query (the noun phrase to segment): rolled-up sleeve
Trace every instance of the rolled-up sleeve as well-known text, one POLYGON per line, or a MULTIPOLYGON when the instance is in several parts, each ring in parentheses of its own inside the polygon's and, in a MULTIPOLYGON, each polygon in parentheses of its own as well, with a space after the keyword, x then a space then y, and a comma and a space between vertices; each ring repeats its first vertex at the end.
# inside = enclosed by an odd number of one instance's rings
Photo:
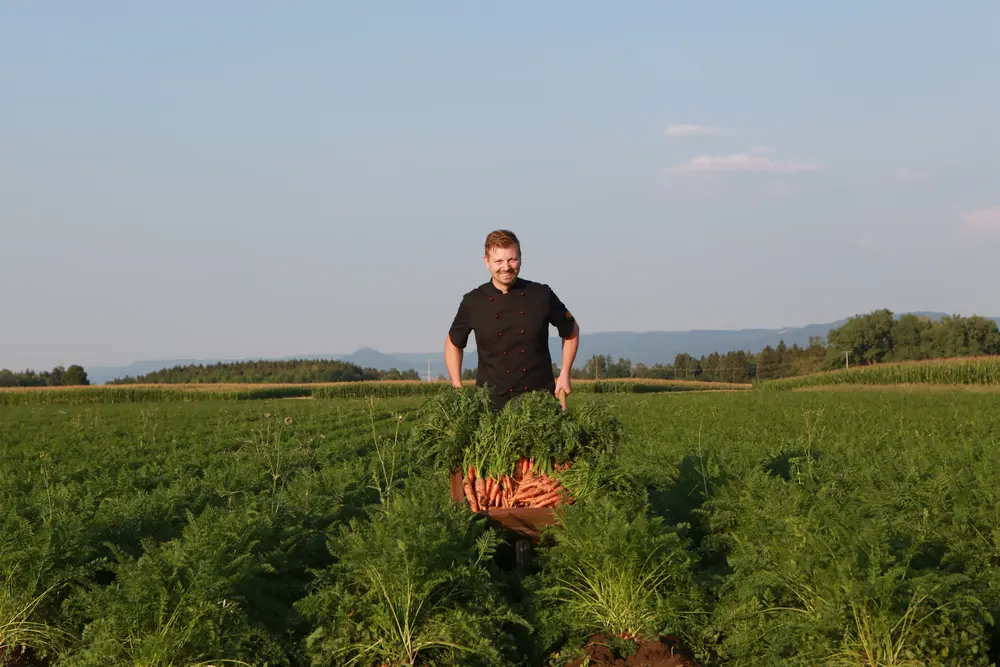
POLYGON ((466 294, 462 299, 449 330, 449 336, 453 344, 463 350, 467 345, 472 328, 472 318, 471 313, 472 307, 470 295, 466 294))
POLYGON ((549 308, 548 321, 556 328, 558 333, 561 338, 568 338, 572 335, 576 322, 574 317, 562 301, 550 287, 549 289, 549 308))

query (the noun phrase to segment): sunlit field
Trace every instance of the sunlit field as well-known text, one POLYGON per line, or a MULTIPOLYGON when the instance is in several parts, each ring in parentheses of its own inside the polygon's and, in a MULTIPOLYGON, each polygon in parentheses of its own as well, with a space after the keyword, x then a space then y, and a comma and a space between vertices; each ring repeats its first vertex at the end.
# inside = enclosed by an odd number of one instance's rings
MULTIPOLYGON (((992 393, 867 391, 602 393, 582 390, 571 395, 565 416, 539 410, 484 424, 447 412, 432 394, 327 400, 205 400, 98 404, 31 404, 0 407, 0 654, 55 665, 326 665, 579 665, 589 640, 598 637, 622 657, 674 641, 693 663, 703 665, 989 665, 995 658, 1000 592, 1000 410, 992 393), (517 458, 517 447, 569 447, 567 432, 593 423, 587 481, 565 480, 576 501, 559 505, 523 572, 515 559, 516 536, 449 495, 448 448, 462 440, 500 467, 517 458), (508 460, 496 452, 507 442, 508 460)), ((651 664, 692 664, 679 657, 651 664)))

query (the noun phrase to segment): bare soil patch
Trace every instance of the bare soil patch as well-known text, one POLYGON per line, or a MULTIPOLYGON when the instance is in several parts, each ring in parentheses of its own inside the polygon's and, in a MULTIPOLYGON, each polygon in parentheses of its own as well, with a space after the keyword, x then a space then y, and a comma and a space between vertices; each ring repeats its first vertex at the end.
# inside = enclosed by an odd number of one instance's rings
POLYGON ((625 658, 615 656, 605 636, 599 634, 593 636, 584 648, 587 657, 568 663, 568 667, 698 667, 697 663, 691 658, 690 653, 679 640, 673 637, 662 637, 657 640, 648 640, 641 643, 633 654, 625 658))
POLYGON ((0 647, 0 665, 5 665, 8 667, 44 667, 48 664, 40 660, 33 655, 31 651, 23 652, 19 649, 13 649, 0 647))

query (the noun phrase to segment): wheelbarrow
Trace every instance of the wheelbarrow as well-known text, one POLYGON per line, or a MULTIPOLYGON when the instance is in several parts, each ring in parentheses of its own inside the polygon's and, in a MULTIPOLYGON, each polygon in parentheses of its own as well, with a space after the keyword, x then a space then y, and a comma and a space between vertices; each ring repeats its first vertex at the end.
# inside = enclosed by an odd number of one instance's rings
MULTIPOLYGON (((526 573, 530 565, 532 547, 539 542, 541 531, 546 527, 554 524, 557 520, 555 509, 551 507, 537 508, 515 507, 506 508, 495 507, 485 510, 479 511, 478 514, 486 517, 491 524, 510 533, 513 537, 517 568, 520 574, 526 573)), ((463 487, 464 472, 460 470, 454 470, 450 479, 450 490, 452 499, 461 505, 466 503, 463 487)), ((565 392, 560 392, 558 396, 563 410, 567 409, 565 392)))

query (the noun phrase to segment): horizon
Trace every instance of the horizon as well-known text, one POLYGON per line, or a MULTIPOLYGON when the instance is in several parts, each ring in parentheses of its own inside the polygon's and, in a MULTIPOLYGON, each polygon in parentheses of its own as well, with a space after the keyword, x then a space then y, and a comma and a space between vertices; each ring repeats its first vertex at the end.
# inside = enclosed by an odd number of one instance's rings
MULTIPOLYGON (((79 363, 85 370, 90 369, 103 372, 114 369, 123 369, 133 365, 166 363, 183 365, 251 362, 256 361, 279 361, 331 359, 340 360, 368 351, 387 357, 396 357, 402 364, 397 370, 412 369, 425 374, 422 364, 429 360, 436 366, 438 357, 443 357, 443 350, 384 350, 367 345, 363 345, 353 350, 282 354, 270 356, 250 355, 242 357, 221 356, 215 357, 205 355, 184 357, 163 356, 129 360, 110 364, 93 364, 79 363), (426 359, 420 361, 417 366, 413 360, 406 360, 401 357, 426 355, 426 359)), ((678 335, 703 333, 767 333, 779 335, 793 333, 815 327, 833 326, 865 313, 858 313, 826 322, 817 322, 779 327, 723 329, 658 330, 640 331, 599 331, 592 334, 601 336, 630 335, 678 335)), ((957 313, 944 311, 918 310, 899 312, 890 310, 897 317, 903 314, 970 317, 979 316, 996 321, 1000 324, 1000 316, 992 316, 979 313, 957 313)), ((471 368, 468 363, 469 355, 477 352, 474 339, 470 337, 462 370, 471 368)), ((578 355, 573 366, 583 366, 589 357, 578 355)), ((47 368, 21 369, 8 369, 15 372, 52 370, 47 368)), ((739 349, 754 354, 759 353, 762 349, 739 349)), ((549 340, 556 340, 557 336, 553 333, 549 340)), ((593 354, 609 355, 606 351, 593 354)), ((799 343, 791 343, 788 347, 793 347, 799 343)), ((617 355, 624 359, 628 355, 617 355)), ((65 368, 71 364, 60 364, 65 368)))
POLYGON ((829 323, 879 309, 993 316, 1000 244, 1000 134, 993 128, 1000 106, 1000 44, 991 33, 1000 18, 998 3, 970 0, 959 13, 935 3, 843 3, 831 8, 774 1, 762 5, 617 7, 596 3, 509 4, 486 11, 430 0, 420 4, 313 5, 294 12, 262 2, 128 6, 111 13, 74 3, 10 5, 0 26, 0 85, 7 92, 6 121, 0 127, 0 270, 6 326, 0 327, 0 367, 20 372, 64 366, 109 367, 160 359, 265 359, 370 348, 390 354, 426 354, 441 347, 462 294, 489 279, 482 261, 482 239, 494 228, 512 228, 523 241, 523 278, 549 283, 579 320, 583 339, 594 333, 774 330, 829 323))

